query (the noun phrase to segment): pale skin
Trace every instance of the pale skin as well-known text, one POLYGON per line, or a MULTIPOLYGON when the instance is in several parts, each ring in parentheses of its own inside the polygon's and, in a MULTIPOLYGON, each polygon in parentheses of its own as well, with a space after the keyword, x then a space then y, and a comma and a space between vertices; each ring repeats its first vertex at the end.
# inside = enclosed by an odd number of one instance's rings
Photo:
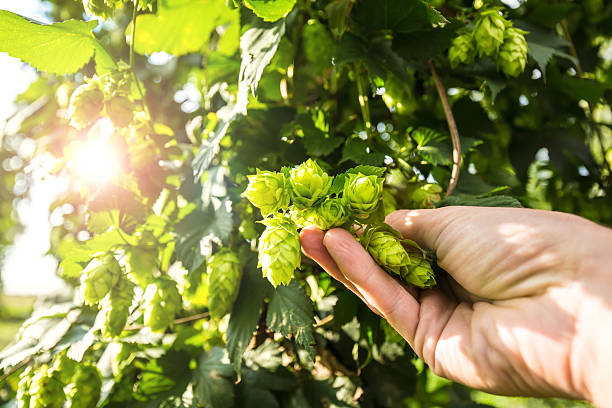
POLYGON ((303 252, 356 294, 374 311, 389 321, 436 374, 481 390, 504 395, 553 396, 588 400, 600 407, 612 407, 612 231, 577 216, 553 212, 524 209, 461 207, 449 207, 433 210, 400 210, 389 215, 386 221, 405 237, 436 253, 438 263, 453 278, 441 279, 437 288, 420 291, 406 287, 383 271, 353 237, 343 229, 332 229, 326 233, 313 227, 304 229, 301 235, 303 252))

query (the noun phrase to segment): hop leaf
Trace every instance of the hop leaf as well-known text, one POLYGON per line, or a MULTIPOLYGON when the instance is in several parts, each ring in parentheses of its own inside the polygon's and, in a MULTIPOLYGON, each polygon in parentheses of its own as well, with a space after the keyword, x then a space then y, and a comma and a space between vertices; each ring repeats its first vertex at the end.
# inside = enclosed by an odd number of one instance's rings
POLYGON ((501 47, 497 60, 498 67, 500 67, 505 74, 510 77, 516 77, 524 71, 527 60, 528 47, 524 36, 528 32, 512 27, 506 30, 504 36, 504 41, 501 47))
POLYGON ((68 112, 68 116, 70 119, 70 124, 77 129, 83 128, 96 119, 102 110, 104 97, 102 90, 98 86, 97 81, 93 81, 79 86, 73 93, 71 97, 68 112))
POLYGON ((308 220, 322 230, 326 230, 343 225, 345 223, 350 220, 350 212, 340 198, 327 198, 321 205, 313 210, 308 220))
POLYGON ((410 263, 410 259, 408 254, 397 235, 392 232, 385 226, 379 227, 367 227, 360 238, 360 242, 376 262, 384 269, 391 273, 400 275, 400 271, 410 263))
POLYGON ((480 13, 474 24, 475 26, 473 34, 477 49, 480 57, 487 56, 492 56, 496 54, 504 41, 504 33, 506 29, 510 24, 505 18, 500 15, 498 8, 491 8, 480 13))
POLYGON ((31 380, 31 384, 29 389, 30 399, 29 408, 60 408, 63 406, 65 398, 65 394, 63 390, 64 385, 58 377, 58 372, 44 364, 38 368, 31 380))
POLYGON ((448 56, 451 67, 454 68, 461 64, 470 64, 474 61, 476 54, 476 46, 475 48, 472 32, 460 35, 454 39, 448 53, 448 56))
POLYGON ((132 284, 128 280, 121 278, 119 282, 102 301, 102 309, 104 316, 103 334, 105 337, 112 338, 119 336, 123 330, 127 322, 129 315, 129 309, 132 304, 133 295, 134 293, 132 284))
POLYGON ((264 217, 280 209, 286 208, 289 204, 289 193, 286 187, 286 180, 284 174, 265 171, 258 171, 256 175, 252 175, 248 176, 249 184, 242 196, 246 198, 256 207, 260 209, 264 217))
POLYGON ((239 258, 231 250, 222 250, 211 257, 208 261, 209 310, 213 318, 221 318, 231 311, 234 302, 238 294, 242 275, 242 270, 239 258))
POLYGON ((113 123, 115 125, 119 127, 125 127, 129 125, 133 118, 133 111, 134 105, 127 97, 123 96, 116 96, 105 102, 106 113, 113 123))
POLYGON ((259 262, 258 266, 262 268, 263 276, 269 280, 274 287, 283 284, 287 285, 291 281, 294 272, 301 262, 301 253, 300 238, 295 224, 286 218, 276 217, 262 221, 267 227, 260 237, 259 246, 259 262))
POLYGON ((140 247, 131 247, 126 253, 126 271, 130 279, 136 284, 141 287, 146 288, 154 279, 153 273, 156 267, 157 255, 157 248, 140 247))
POLYGON ((144 321, 146 325, 150 327, 153 332, 161 332, 165 331, 167 327, 172 326, 176 314, 179 310, 182 303, 182 299, 174 281, 169 279, 159 279, 147 286, 144 296, 144 321))
POLYGON ((367 218, 376 208, 382 196, 383 186, 383 179, 374 175, 367 176, 360 173, 356 174, 348 174, 344 184, 343 195, 343 201, 349 210, 358 218, 367 218))
POLYGON ((96 303, 104 297, 117 283, 121 274, 120 266, 112 254, 107 254, 100 258, 96 258, 91 261, 84 270, 81 276, 82 297, 85 304, 92 305, 96 303))
POLYGON ((96 366, 80 364, 73 378, 73 383, 69 392, 70 402, 69 408, 88 408, 96 406, 100 398, 102 382, 101 379, 101 374, 96 366))
POLYGON ((321 168, 314 160, 309 159, 296 168, 292 169, 290 174, 291 196, 294 205, 298 208, 302 209, 311 207, 314 203, 323 198, 327 195, 332 185, 333 177, 331 177, 325 172, 321 168))

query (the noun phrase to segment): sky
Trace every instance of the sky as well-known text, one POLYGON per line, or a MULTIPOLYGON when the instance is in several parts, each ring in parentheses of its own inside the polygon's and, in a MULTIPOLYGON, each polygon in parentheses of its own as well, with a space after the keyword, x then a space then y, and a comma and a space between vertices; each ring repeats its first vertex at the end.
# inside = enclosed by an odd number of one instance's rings
MULTIPOLYGON (((3 265, 2 278, 5 294, 36 295, 53 293, 64 286, 63 281, 55 275, 56 261, 51 255, 45 255, 49 248, 49 237, 50 229, 48 209, 57 191, 62 187, 60 181, 51 179, 35 183, 32 188, 30 202, 23 202, 18 209, 18 215, 25 225, 24 232, 16 238, 15 245, 9 249, 3 265)), ((10 57, 5 53, 0 53, 0 129, 5 120, 16 111, 12 102, 17 95, 27 89, 30 83, 36 79, 36 71, 17 59, 10 57)), ((38 0, 0 0, 0 9, 17 13, 44 22, 51 21, 45 14, 46 6, 38 0)))

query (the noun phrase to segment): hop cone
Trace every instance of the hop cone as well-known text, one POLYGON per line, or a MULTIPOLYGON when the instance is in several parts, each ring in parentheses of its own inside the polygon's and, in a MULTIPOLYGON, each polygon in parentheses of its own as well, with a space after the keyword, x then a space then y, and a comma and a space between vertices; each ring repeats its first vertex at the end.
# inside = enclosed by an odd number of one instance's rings
POLYGON ((127 322, 129 315, 129 309, 132 304, 133 295, 134 293, 132 284, 128 280, 121 278, 119 282, 102 301, 102 309, 104 316, 103 335, 108 338, 113 338, 119 336, 123 330, 127 322))
POLYGON ((448 53, 449 61, 452 68, 454 68, 461 64, 470 64, 474 61, 476 54, 476 49, 473 40, 472 32, 460 35, 454 39, 448 53))
POLYGON ((90 365, 85 365, 81 364, 78 367, 74 377, 73 378, 73 385, 69 393, 69 396, 71 400, 69 407, 72 408, 95 408, 100 398, 102 381, 101 380, 101 375, 97 367, 90 365))
POLYGON ((528 47, 524 36, 528 32, 515 28, 509 28, 505 31, 504 42, 501 47, 497 60, 498 67, 500 67, 505 74, 510 77, 517 77, 524 71, 527 60, 528 47))
POLYGON ((70 119, 70 124, 76 128, 79 129, 83 128, 96 119, 102 110, 104 96, 97 83, 92 81, 92 82, 81 85, 74 91, 71 97, 68 112, 68 116, 70 119))
POLYGON ((345 183, 343 191, 343 201, 349 210, 358 218, 367 218, 369 214, 375 210, 382 196, 383 186, 383 179, 374 175, 367 176, 359 173, 357 174, 349 174, 345 183))
POLYGON ((123 96, 116 96, 111 99, 107 101, 105 105, 106 109, 106 113, 113 123, 115 125, 119 127, 125 127, 129 125, 133 118, 133 113, 134 105, 127 97, 123 96))
POLYGON ((429 261, 419 253, 410 253, 410 263, 400 271, 400 275, 403 281, 420 288, 429 288, 436 285, 436 281, 434 276, 434 272, 429 261))
POLYGON ((106 20, 112 16, 117 5, 117 1, 113 0, 83 0, 83 6, 87 14, 92 15, 92 14, 101 17, 106 20))
POLYGON ((169 279, 158 279, 146 288, 144 296, 144 323, 148 326, 155 332, 164 332, 169 325, 171 327, 176 314, 180 309, 182 304, 182 299, 175 282, 169 279))
POLYGON ((417 189, 413 192, 411 197, 416 206, 426 208, 431 208, 435 205, 433 203, 441 200, 440 193, 442 192, 442 188, 437 184, 425 184, 417 189))
POLYGON ((64 384, 59 380, 57 371, 56 371, 44 364, 37 369, 31 381, 31 384, 29 389, 30 399, 29 408, 60 408, 64 405, 65 395, 63 390, 64 384))
POLYGON ((238 294, 242 275, 242 270, 240 262, 236 254, 229 250, 222 250, 211 257, 208 261, 209 308, 212 318, 220 318, 229 313, 238 294))
POLYGON ((294 272, 301 262, 301 253, 300 238, 295 224, 289 220, 282 218, 273 218, 262 221, 267 227, 260 237, 259 246, 259 262, 258 266, 262 268, 263 274, 272 284, 275 287, 281 284, 287 285, 291 281, 294 272))
POLYGON ((134 283, 143 288, 146 288, 154 279, 153 273, 156 268, 156 263, 158 254, 156 248, 140 247, 130 247, 130 249, 126 251, 126 271, 129 277, 134 283))
POLYGON ((30 404, 31 397, 29 391, 34 373, 31 367, 27 367, 21 375, 19 381, 16 396, 17 408, 29 408, 30 404))
POLYGON ((326 196, 331 187, 333 178, 323 171, 319 165, 313 159, 309 159, 298 167, 291 170, 290 182, 291 188, 291 198, 295 206, 302 209, 311 207, 314 203, 326 196))
POLYGON ((320 229, 325 230, 340 226, 347 222, 350 217, 349 211, 340 198, 327 198, 321 205, 312 211, 312 215, 309 220, 320 229))
POLYGON ((484 11, 480 13, 474 24, 475 26, 473 34, 477 49, 480 57, 487 56, 492 56, 496 54, 504 41, 504 33, 509 24, 507 20, 499 14, 499 9, 493 8, 484 11))
POLYGON ((372 227, 365 230, 360 239, 360 242, 373 258, 381 267, 389 272, 400 275, 400 271, 410 263, 410 259, 406 250, 403 246, 399 238, 391 232, 383 228, 372 227))
POLYGON ((92 305, 99 301, 116 285, 121 275, 121 270, 118 263, 112 254, 107 254, 100 258, 93 259, 87 266, 82 273, 81 278, 81 283, 83 300, 85 304, 92 305))
POLYGON ((248 199, 254 206, 260 209, 264 217, 280 209, 286 208, 289 204, 289 193, 286 187, 287 183, 284 174, 265 171, 258 171, 256 175, 252 175, 248 176, 249 184, 242 195, 248 199))

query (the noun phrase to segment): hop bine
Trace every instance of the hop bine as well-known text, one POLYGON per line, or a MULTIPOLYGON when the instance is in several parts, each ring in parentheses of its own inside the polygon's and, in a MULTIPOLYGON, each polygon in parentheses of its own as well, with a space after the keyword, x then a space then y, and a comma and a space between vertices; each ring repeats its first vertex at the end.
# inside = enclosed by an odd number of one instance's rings
POLYGON ((260 209, 264 217, 281 209, 287 209, 290 199, 289 195, 288 184, 284 174, 265 171, 258 171, 256 175, 252 175, 248 176, 249 184, 242 196, 246 198, 256 207, 260 209))
POLYGON ((376 210, 382 196, 383 186, 383 178, 372 175, 366 175, 360 173, 356 174, 348 174, 344 184, 343 195, 343 202, 349 210, 357 218, 365 219, 376 210))
POLYGON ((314 160, 309 159, 296 168, 292 169, 290 173, 291 199, 294 205, 300 209, 305 209, 312 206, 318 201, 326 196, 331 187, 333 179, 325 172, 321 168, 314 160))
POLYGON ((500 49, 497 61, 498 66, 508 77, 517 77, 524 71, 527 61, 528 46, 524 36, 528 32, 512 27, 506 30, 504 36, 504 42, 500 49))
POLYGON ((500 47, 504 41, 504 33, 506 29, 510 24, 508 20, 501 16, 498 8, 491 8, 480 13, 474 24, 475 28, 473 34, 477 49, 480 57, 487 56, 492 56, 496 55, 500 47))
POLYGON ((287 285, 291 281, 295 269, 299 267, 301 262, 301 249, 300 238, 295 224, 289 219, 282 217, 276 217, 262 220, 266 227, 260 238, 259 245, 259 262, 258 266, 262 268, 263 276, 269 280, 275 287, 281 284, 287 285))
POLYGON ((231 311, 234 302, 238 294, 242 275, 242 270, 240 261, 236 254, 229 250, 222 250, 209 258, 208 263, 209 307, 210 313, 213 318, 221 318, 231 311))

